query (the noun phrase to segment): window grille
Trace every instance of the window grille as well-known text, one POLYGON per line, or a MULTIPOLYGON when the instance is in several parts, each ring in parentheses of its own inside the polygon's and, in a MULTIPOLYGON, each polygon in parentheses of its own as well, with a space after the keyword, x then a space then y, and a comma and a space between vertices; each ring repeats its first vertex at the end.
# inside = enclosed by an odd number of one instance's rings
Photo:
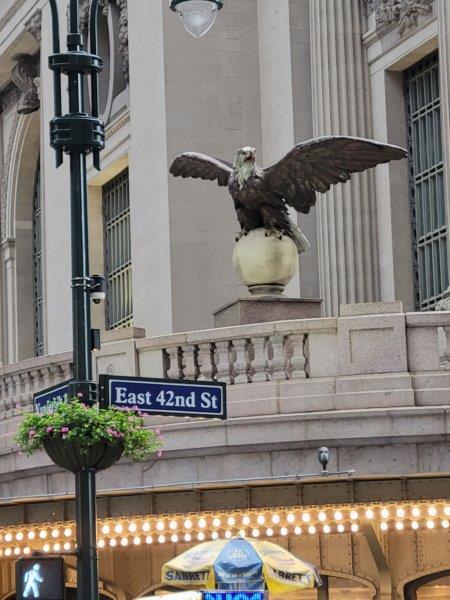
POLYGON ((34 348, 36 357, 44 354, 43 310, 43 293, 42 270, 42 212, 40 186, 40 168, 38 163, 33 190, 32 217, 32 253, 33 275, 33 294, 34 316, 34 348))
POLYGON ((130 326, 132 325, 132 276, 130 238, 130 220, 129 181, 128 168, 103 187, 103 207, 105 246, 105 270, 107 285, 106 316, 106 325, 108 329, 130 326))
POLYGON ((447 241, 444 183, 444 168, 441 133, 441 119, 439 77, 439 58, 437 52, 428 56, 410 68, 405 73, 405 91, 408 133, 409 157, 409 185, 413 241, 414 286, 416 310, 432 310, 448 286, 447 241))

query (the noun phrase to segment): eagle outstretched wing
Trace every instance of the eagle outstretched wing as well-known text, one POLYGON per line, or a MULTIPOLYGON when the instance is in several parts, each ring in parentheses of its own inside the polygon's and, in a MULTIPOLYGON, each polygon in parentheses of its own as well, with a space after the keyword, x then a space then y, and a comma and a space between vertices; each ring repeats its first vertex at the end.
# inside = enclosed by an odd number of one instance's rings
POLYGON ((328 191, 332 185, 350 180, 352 173, 359 172, 374 167, 378 164, 407 157, 407 152, 402 148, 359 138, 342 136, 327 136, 300 143, 295 146, 278 162, 264 170, 265 176, 265 182, 271 190, 285 199, 286 203, 302 213, 308 213, 310 209, 315 203, 315 192, 323 193, 328 191))
POLYGON ((170 168, 170 173, 175 176, 198 178, 206 180, 217 180, 219 186, 227 186, 231 174, 233 169, 231 163, 223 160, 214 158, 200 153, 188 152, 180 155, 174 160, 170 168))

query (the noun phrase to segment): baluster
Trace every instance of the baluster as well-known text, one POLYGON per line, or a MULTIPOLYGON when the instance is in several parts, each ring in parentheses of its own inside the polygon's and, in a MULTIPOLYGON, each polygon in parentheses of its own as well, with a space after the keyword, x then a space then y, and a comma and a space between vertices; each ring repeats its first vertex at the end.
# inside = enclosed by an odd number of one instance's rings
POLYGON ((63 363, 59 365, 61 372, 62 382, 67 381, 72 378, 73 374, 73 372, 72 363, 63 363))
POLYGON ((249 374, 251 382, 268 382, 266 352, 266 348, 267 338, 263 337, 257 337, 251 339, 248 346, 248 356, 250 365, 249 370, 249 374))
POLYGON ((247 339, 238 339, 232 341, 231 348, 231 361, 232 365, 231 370, 231 380, 233 384, 248 383, 249 379, 247 374, 249 369, 247 354, 247 339))
POLYGON ((214 379, 216 374, 216 370, 214 362, 214 344, 207 342, 205 343, 198 344, 198 348, 197 361, 199 371, 198 380, 204 380, 209 381, 214 379))
POLYGON ((41 366, 39 370, 41 375, 40 380, 41 378, 42 388, 40 389, 45 389, 51 386, 51 374, 50 370, 48 366, 41 366))
POLYGON ((306 378, 306 358, 304 352, 304 345, 306 338, 305 334, 292 334, 285 337, 284 346, 286 361, 286 374, 288 379, 301 379, 306 378))
POLYGON ((287 378, 286 373, 286 361, 284 351, 284 336, 280 335, 275 335, 270 337, 267 346, 268 370, 271 380, 284 380, 287 378))
POLYGON ((168 367, 166 372, 166 376, 170 379, 183 379, 183 374, 182 351, 178 346, 172 346, 166 349, 166 353, 168 360, 168 367))
POLYGON ((182 348, 183 355, 184 371, 184 378, 191 380, 196 380, 198 377, 197 356, 198 352, 198 347, 193 344, 189 344, 182 348))
POLYGON ((231 379, 230 377, 231 373, 230 354, 230 341, 220 341, 215 343, 214 356, 215 365, 217 370, 216 380, 220 382, 231 383, 231 379))
POLYGON ((6 399, 7 395, 6 390, 5 378, 3 375, 0 379, 0 412, 4 412, 6 409, 6 399))
POLYGON ((11 410, 14 406, 15 398, 15 383, 12 376, 8 375, 5 378, 6 393, 5 402, 5 407, 7 411, 11 410))
POLYGON ((19 413, 23 404, 23 398, 24 384, 23 373, 17 373, 11 376, 13 377, 15 389, 14 406, 13 405, 14 412, 18 409, 19 413))
POLYGON ((444 333, 445 331, 446 342, 446 346, 444 350, 444 356, 447 368, 450 362, 450 326, 445 326, 447 327, 443 327, 444 333))

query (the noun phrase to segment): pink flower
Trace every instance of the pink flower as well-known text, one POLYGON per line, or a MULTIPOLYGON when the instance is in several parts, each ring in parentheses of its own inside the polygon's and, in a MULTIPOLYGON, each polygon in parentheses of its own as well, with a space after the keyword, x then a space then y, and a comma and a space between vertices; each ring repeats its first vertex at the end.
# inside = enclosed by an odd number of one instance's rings
POLYGON ((49 426, 48 428, 47 426, 46 432, 49 433, 53 432, 54 428, 53 426, 49 426))
POLYGON ((161 434, 161 432, 160 428, 156 428, 155 430, 155 434, 158 436, 162 435, 161 434))
POLYGON ((157 454, 157 458, 161 458, 163 456, 163 452, 160 448, 160 450, 158 450, 157 454))
POLYGON ((65 434, 69 432, 69 427, 65 426, 61 428, 61 433, 65 434))
POLYGON ((83 393, 82 392, 78 392, 77 397, 82 398, 83 397, 83 393))
POLYGON ((36 436, 36 431, 34 430, 29 430, 28 435, 31 439, 32 438, 36 436))

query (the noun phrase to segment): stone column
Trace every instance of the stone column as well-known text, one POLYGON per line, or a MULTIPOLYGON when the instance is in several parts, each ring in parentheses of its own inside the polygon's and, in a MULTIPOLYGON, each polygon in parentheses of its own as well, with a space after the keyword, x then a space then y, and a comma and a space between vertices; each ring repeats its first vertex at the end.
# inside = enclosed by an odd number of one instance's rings
MULTIPOLYGON (((447 228, 447 238, 449 238, 450 228, 450 5, 448 0, 438 0, 439 51, 440 71, 441 120, 442 130, 442 143, 444 155, 444 182, 447 206, 446 210, 447 228)), ((448 264, 450 269, 450 244, 448 240, 447 244, 448 258, 448 264)), ((450 306, 448 298, 445 303, 450 306)))
MULTIPOLYGON (((312 85, 313 127, 314 136, 335 134, 372 138, 370 114, 368 68, 362 44, 361 10, 359 0, 347 0, 343 2, 331 2, 327 0, 310 0, 311 60, 312 85)), ((334 186, 327 194, 318 196, 318 226, 321 296, 325 302, 325 315, 338 315, 339 304, 379 300, 379 281, 377 251, 377 235, 375 209, 375 190, 373 172, 354 175, 350 183, 334 186)))

